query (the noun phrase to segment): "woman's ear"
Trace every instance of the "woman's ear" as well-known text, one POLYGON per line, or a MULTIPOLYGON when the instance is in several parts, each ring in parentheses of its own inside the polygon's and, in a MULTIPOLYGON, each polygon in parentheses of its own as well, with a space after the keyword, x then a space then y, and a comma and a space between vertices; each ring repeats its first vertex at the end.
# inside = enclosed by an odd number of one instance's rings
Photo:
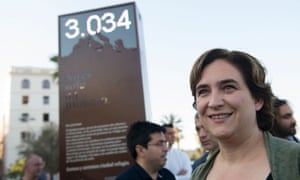
POLYGON ((255 102, 255 107, 256 111, 258 111, 263 107, 264 103, 263 99, 259 98, 261 99, 256 99, 255 102))

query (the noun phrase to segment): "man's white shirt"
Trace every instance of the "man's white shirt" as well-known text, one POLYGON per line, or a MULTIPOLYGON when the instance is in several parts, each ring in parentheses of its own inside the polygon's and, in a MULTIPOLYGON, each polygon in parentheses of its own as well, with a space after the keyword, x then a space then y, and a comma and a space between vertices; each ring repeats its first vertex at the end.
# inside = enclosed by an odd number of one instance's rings
POLYGON ((172 148, 168 151, 167 155, 167 159, 166 163, 164 167, 171 171, 175 176, 177 180, 189 180, 191 176, 192 170, 191 162, 188 156, 188 154, 182 151, 177 149, 172 148), (183 169, 184 169, 188 172, 184 175, 180 176, 176 175, 183 169))

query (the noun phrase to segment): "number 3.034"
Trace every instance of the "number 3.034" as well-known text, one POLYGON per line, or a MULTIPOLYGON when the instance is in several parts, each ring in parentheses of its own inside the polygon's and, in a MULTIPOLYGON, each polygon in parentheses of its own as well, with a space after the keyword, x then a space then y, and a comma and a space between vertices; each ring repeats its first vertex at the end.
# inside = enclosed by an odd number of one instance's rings
MULTIPOLYGON (((90 35, 94 35, 103 31, 106 33, 110 33, 117 29, 118 28, 123 27, 127 30, 130 29, 131 22, 129 16, 128 9, 125 9, 117 19, 116 21, 115 15, 114 13, 108 12, 104 13, 101 17, 95 14, 93 15, 88 16, 86 20, 86 32, 90 35)), ((65 25, 68 29, 69 31, 65 33, 65 36, 70 39, 72 39, 78 37, 79 35, 83 37, 84 36, 85 36, 84 32, 80 32, 80 29, 78 20, 74 18, 71 18, 66 20, 65 25)))

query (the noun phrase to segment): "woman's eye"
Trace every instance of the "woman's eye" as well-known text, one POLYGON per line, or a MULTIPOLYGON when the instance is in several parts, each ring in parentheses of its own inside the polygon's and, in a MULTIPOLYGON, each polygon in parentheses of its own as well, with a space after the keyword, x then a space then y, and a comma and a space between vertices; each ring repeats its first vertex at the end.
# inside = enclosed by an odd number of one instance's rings
POLYGON ((198 89, 197 95, 200 96, 204 95, 208 93, 208 90, 206 89, 200 89, 199 91, 198 89))
POLYGON ((232 91, 236 89, 236 87, 232 85, 226 85, 225 87, 224 85, 224 90, 228 91, 232 91))

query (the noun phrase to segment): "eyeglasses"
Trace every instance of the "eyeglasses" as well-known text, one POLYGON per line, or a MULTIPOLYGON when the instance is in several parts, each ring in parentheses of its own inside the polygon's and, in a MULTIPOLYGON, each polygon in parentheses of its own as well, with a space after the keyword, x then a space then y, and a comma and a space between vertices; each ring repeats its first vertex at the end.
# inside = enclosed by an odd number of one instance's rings
POLYGON ((165 147, 169 147, 169 142, 168 141, 164 141, 162 140, 158 142, 153 144, 148 144, 150 147, 151 145, 154 146, 162 148, 165 147))

